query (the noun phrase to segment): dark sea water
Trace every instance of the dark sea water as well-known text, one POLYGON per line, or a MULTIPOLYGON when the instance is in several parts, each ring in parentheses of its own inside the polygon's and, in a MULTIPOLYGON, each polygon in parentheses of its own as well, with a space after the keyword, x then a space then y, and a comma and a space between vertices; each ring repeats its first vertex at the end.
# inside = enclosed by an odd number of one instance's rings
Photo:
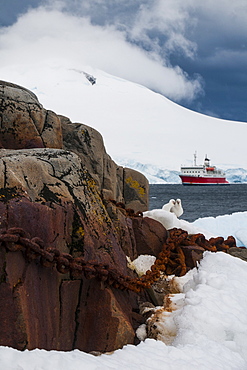
POLYGON ((215 185, 205 186, 185 186, 181 184, 163 185, 165 184, 155 184, 150 185, 149 202, 149 210, 160 208, 171 199, 181 198, 184 212, 181 218, 190 222, 194 221, 198 218, 211 216, 215 217, 221 215, 230 214, 234 212, 240 212, 247 211, 247 184, 232 184, 224 186, 215 185))

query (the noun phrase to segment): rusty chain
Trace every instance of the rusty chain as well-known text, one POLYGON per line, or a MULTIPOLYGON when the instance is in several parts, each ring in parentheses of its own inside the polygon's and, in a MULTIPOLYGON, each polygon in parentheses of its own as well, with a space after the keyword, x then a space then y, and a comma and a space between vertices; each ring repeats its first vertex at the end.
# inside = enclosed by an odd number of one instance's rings
POLYGON ((44 241, 37 237, 31 238, 27 232, 21 228, 11 228, 0 233, 0 245, 4 246, 7 250, 12 252, 21 251, 28 261, 38 260, 42 266, 55 269, 62 274, 70 273, 72 279, 79 279, 84 277, 88 279, 96 278, 106 285, 123 290, 128 290, 138 292, 149 287, 160 278, 160 273, 162 272, 167 275, 174 274, 178 276, 184 275, 188 270, 185 260, 185 256, 182 250, 181 246, 199 246, 214 252, 219 251, 225 251, 230 247, 235 246, 235 239, 230 237, 225 241, 222 237, 211 239, 208 242, 202 234, 189 235, 186 231, 175 228, 169 231, 169 236, 163 246, 162 250, 159 254, 155 262, 146 273, 146 274, 138 278, 133 278, 122 274, 107 264, 101 263, 94 260, 87 261, 82 257, 74 257, 68 253, 63 253, 56 248, 52 247, 45 248, 44 241))

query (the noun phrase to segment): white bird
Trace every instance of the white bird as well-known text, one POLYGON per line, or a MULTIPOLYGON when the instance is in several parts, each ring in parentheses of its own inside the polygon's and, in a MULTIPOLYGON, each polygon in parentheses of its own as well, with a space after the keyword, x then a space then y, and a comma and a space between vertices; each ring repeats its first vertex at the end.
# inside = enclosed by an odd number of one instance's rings
POLYGON ((174 213, 161 209, 154 209, 154 210, 143 212, 143 217, 148 217, 160 222, 167 230, 172 228, 174 227, 178 227, 179 229, 179 221, 174 213))
POLYGON ((170 212, 173 206, 174 207, 176 205, 176 201, 174 199, 170 199, 170 201, 166 204, 163 205, 162 210, 164 210, 170 212))
POLYGON ((178 198, 178 200, 177 198, 173 207, 172 205, 172 209, 171 207, 170 212, 172 212, 178 217, 179 217, 183 214, 183 210, 182 206, 181 199, 178 198))

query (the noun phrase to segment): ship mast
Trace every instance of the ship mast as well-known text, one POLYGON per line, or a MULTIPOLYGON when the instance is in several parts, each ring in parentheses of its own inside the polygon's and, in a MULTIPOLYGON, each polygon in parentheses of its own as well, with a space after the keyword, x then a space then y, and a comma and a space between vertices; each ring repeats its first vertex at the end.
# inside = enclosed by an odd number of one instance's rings
POLYGON ((198 165, 196 164, 197 152, 195 150, 194 157, 194 166, 198 165))

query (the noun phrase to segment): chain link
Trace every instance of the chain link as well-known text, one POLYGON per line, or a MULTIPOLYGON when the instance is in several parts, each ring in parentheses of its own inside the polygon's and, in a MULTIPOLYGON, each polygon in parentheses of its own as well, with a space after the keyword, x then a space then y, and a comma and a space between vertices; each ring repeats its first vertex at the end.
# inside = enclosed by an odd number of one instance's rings
POLYGON ((20 228, 11 228, 0 233, 0 245, 4 246, 8 251, 12 252, 21 251, 28 261, 38 260, 42 266, 49 268, 55 268, 59 273, 64 274, 70 273, 72 279, 80 279, 84 277, 87 279, 97 278, 106 285, 119 289, 133 291, 137 293, 146 288, 150 288, 153 283, 159 279, 161 272, 167 275, 174 274, 178 276, 183 276, 189 269, 186 265, 185 255, 182 249, 183 246, 197 246, 201 247, 205 250, 209 250, 213 252, 224 251, 231 247, 236 246, 235 240, 231 235, 226 241, 222 238, 213 238, 208 241, 202 234, 189 235, 186 231, 175 228, 169 231, 169 236, 163 246, 162 250, 159 254, 155 262, 146 273, 146 274, 138 278, 131 278, 120 273, 114 268, 106 264, 95 261, 96 260, 87 261, 82 257, 74 257, 70 254, 60 252, 57 248, 51 247, 45 248, 45 244, 43 240, 37 237, 31 238, 29 234, 24 230, 20 228))

